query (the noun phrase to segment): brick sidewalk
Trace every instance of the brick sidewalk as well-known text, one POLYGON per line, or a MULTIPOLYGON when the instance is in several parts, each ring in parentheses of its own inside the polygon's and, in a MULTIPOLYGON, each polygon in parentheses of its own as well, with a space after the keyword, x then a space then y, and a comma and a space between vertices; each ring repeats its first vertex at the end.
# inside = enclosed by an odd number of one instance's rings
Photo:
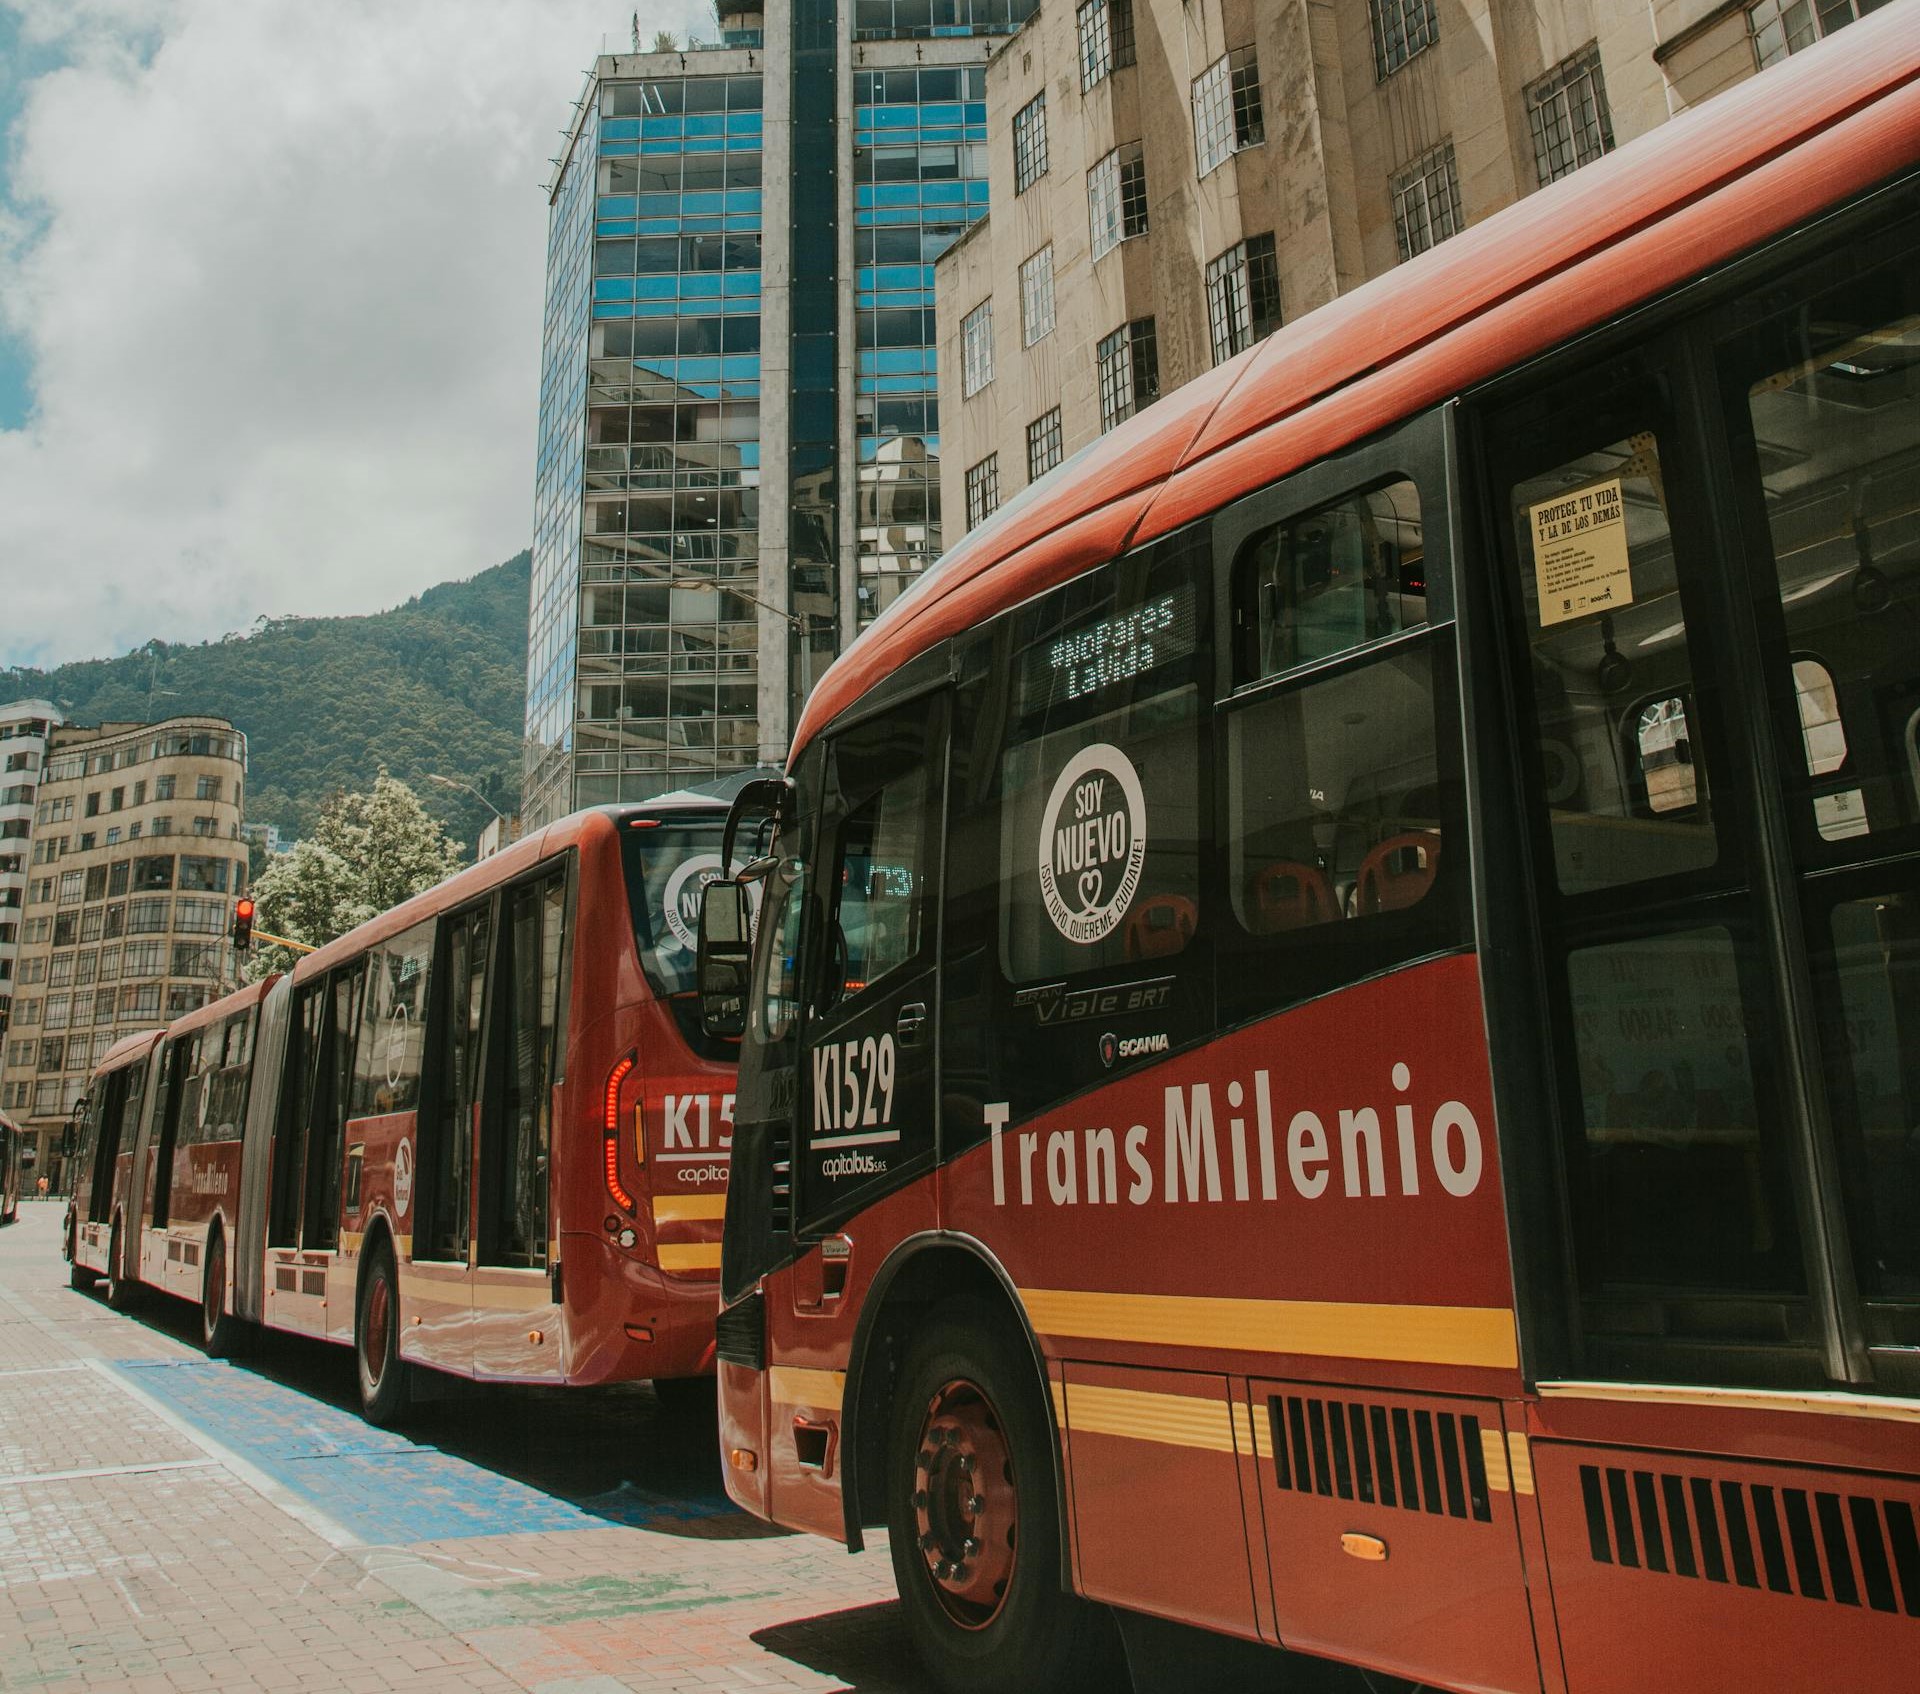
POLYGON ((440 1407, 419 1442, 374 1431, 326 1397, 351 1380, 345 1352, 282 1341, 259 1370, 207 1362, 186 1341, 193 1314, 156 1296, 141 1313, 123 1317, 68 1289, 58 1252, 61 1206, 26 1202, 19 1224, 0 1231, 0 1688, 62 1694, 111 1689, 147 1694, 224 1689, 590 1694, 794 1690, 919 1694, 925 1685, 904 1642, 884 1547, 857 1559, 830 1545, 766 1531, 711 1491, 625 1464, 631 1406, 652 1406, 643 1390, 624 1402, 495 1395, 440 1407), (525 1481, 544 1456, 566 1483, 525 1481), (542 1455, 542 1437, 569 1450, 542 1455))

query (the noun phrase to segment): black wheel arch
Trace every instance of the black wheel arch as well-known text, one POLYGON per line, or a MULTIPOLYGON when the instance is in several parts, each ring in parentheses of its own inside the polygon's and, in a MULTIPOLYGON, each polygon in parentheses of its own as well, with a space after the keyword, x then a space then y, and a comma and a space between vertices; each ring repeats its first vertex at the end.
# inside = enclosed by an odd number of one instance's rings
POLYGON ((864 1526, 883 1523, 885 1441, 861 1443, 869 1422, 887 1428, 896 1373, 914 1319, 957 1296, 974 1295, 1000 1309, 1030 1355, 1048 1429, 1064 1588, 1072 1590, 1071 1543, 1063 1449, 1045 1357, 1011 1276, 984 1243, 961 1231, 928 1231, 908 1237, 893 1248, 879 1267, 866 1293, 850 1350, 842 1413, 841 1452, 847 1456, 841 1483, 846 1544, 851 1553, 864 1549, 864 1526), (869 1512, 862 1502, 872 1499, 876 1510, 869 1512))

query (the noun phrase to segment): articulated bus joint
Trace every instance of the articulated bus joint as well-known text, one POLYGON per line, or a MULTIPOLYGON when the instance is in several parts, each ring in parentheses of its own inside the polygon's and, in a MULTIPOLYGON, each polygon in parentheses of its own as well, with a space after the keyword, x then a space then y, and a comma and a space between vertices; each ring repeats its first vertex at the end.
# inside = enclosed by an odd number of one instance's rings
POLYGON ((841 1485, 845 1539, 849 1552, 861 1552, 868 1515, 862 1505, 863 1491, 870 1483, 880 1514, 871 1521, 884 1522, 884 1438, 902 1341, 910 1331, 902 1320, 909 1311, 928 1309, 971 1287, 1003 1306, 1026 1342, 1034 1367, 1034 1381, 1054 1433, 1051 1451, 1064 1587, 1071 1589, 1071 1539, 1061 1440, 1043 1352, 1011 1277, 990 1250, 974 1236, 952 1231, 929 1231, 899 1242, 878 1268, 865 1298, 849 1352, 841 1428, 841 1485), (880 1422, 883 1449, 868 1454, 860 1433, 869 1412, 880 1422), (870 1376, 868 1365, 878 1350, 880 1369, 870 1376))

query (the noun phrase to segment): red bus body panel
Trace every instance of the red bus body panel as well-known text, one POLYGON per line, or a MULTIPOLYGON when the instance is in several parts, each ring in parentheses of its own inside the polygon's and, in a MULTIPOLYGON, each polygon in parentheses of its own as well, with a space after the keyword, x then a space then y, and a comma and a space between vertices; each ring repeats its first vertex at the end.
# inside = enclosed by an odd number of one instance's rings
MULTIPOLYGON (((1032 1330, 1055 1416, 1073 1582, 1081 1593, 1139 1611, 1345 1659, 1441 1688, 1612 1694, 1828 1686, 1891 1694, 1911 1688, 1920 1605, 1920 1404, 1889 1398, 1527 1381, 1522 1375, 1478 958, 1462 953, 1361 983, 1122 1077, 968 1152, 845 1223, 845 1293, 825 1303, 820 1246, 764 1278, 767 1370, 721 1362, 721 1437, 733 1499, 780 1524, 846 1540, 844 1433, 861 1317, 884 1266, 923 1246, 961 1243, 997 1273, 1032 1330), (1354 1028, 1378 1029, 1387 1060, 1354 1058, 1354 1028), (1207 1088, 1211 1137, 1195 1131, 1199 1088, 1207 1088)), ((955 547, 827 672, 797 726, 793 758, 903 664, 960 631, 1638 308, 1920 163, 1920 31, 1910 10, 1890 8, 1757 79, 1312 314, 1143 412, 955 547)))

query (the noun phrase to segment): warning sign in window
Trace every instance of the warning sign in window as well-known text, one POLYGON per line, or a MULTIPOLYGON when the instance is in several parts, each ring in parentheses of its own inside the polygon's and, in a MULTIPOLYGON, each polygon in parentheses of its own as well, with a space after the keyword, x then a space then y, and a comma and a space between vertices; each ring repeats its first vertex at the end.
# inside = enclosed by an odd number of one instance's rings
POLYGON ((1618 479, 1589 486, 1529 508, 1540 623, 1544 627, 1632 603, 1633 595, 1621 484, 1618 479))

